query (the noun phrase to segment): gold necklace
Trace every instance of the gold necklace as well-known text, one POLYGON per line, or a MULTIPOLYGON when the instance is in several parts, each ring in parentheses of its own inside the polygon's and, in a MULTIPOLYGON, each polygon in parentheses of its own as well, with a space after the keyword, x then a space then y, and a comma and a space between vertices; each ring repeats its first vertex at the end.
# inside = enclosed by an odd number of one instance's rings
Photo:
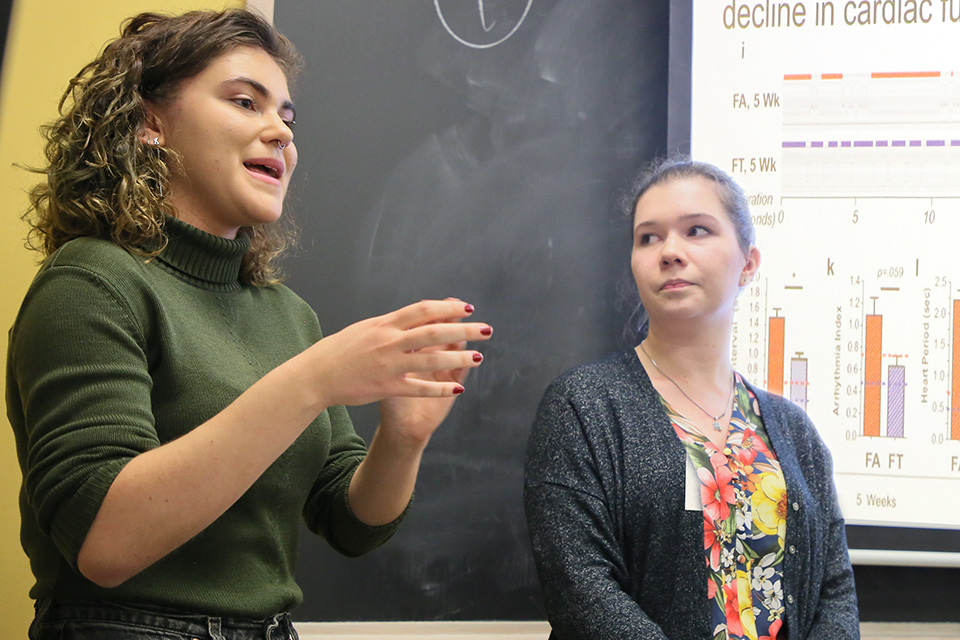
POLYGON ((717 416, 713 416, 698 403, 686 393, 683 389, 674 379, 664 372, 644 347, 642 341, 639 346, 643 352, 649 359, 658 372, 674 385, 681 393, 685 397, 706 415, 713 420, 713 429, 718 432, 722 429, 719 420, 724 417, 730 405, 733 394, 734 385, 731 383, 731 390, 723 412, 717 416))

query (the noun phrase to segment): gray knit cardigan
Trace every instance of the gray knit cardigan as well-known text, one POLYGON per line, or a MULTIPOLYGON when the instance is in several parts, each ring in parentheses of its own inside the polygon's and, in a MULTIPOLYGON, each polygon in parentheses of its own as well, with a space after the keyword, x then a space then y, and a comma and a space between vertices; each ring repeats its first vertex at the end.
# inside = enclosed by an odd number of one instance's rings
MULTIPOLYGON (((525 479, 525 508, 553 639, 680 640, 711 639, 702 512, 684 509, 685 452, 635 351, 625 350, 596 363, 580 366, 561 376, 546 390, 528 443, 525 479)), ((759 400, 761 416, 785 477, 788 501, 784 567, 785 631, 779 638, 838 640, 860 637, 854 580, 832 476, 831 457, 806 414, 788 400, 750 387, 759 400)))

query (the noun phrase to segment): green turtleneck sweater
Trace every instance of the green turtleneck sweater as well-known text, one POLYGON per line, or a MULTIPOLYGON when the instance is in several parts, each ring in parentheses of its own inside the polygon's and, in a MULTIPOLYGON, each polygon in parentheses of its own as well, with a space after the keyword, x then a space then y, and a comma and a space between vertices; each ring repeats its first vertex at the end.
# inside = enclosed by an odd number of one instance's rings
POLYGON ((100 601, 171 608, 207 614, 261 618, 295 607, 303 597, 294 579, 301 513, 309 527, 345 555, 360 555, 392 536, 398 522, 369 528, 354 517, 348 507, 347 487, 366 450, 342 406, 327 409, 228 511, 197 536, 118 588, 103 589, 86 580, 76 569, 77 554, 111 482, 131 458, 181 436, 216 414, 266 373, 322 338, 317 318, 308 305, 284 286, 254 287, 239 283, 240 260, 250 244, 244 236, 232 241, 208 234, 177 220, 168 219, 169 244, 158 258, 146 261, 107 241, 84 237, 67 243, 45 261, 29 290, 10 335, 7 377, 7 404, 24 479, 21 492, 22 540, 36 578, 31 597, 65 602, 100 601))

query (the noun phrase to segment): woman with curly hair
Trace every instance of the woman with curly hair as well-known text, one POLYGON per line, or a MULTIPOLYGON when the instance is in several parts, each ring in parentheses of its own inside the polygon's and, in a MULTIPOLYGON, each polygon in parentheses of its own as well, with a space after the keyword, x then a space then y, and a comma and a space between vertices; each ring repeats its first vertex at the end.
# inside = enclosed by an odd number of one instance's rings
POLYGON ((10 335, 6 397, 22 470, 22 540, 37 581, 31 592, 38 608, 30 638, 126 638, 130 637, 263 638, 297 637, 287 612, 303 598, 294 578, 300 517, 338 551, 353 557, 382 544, 393 534, 409 506, 422 452, 482 356, 465 343, 490 338, 490 325, 466 321, 474 307, 460 300, 426 300, 323 337, 314 311, 280 282, 275 261, 292 236, 280 213, 297 157, 294 135, 295 112, 287 84, 301 63, 291 43, 254 13, 230 10, 169 16, 141 14, 128 21, 119 36, 73 78, 60 104, 60 118, 47 127, 45 179, 31 192, 31 241, 46 258, 28 292, 10 335), (380 401, 381 422, 368 448, 355 433, 344 406, 380 401))
POLYGON ((833 483, 830 455, 804 411, 792 403, 754 387, 732 368, 730 352, 735 303, 739 293, 754 277, 761 263, 747 201, 742 189, 723 170, 681 157, 656 164, 637 180, 628 209, 633 226, 632 272, 647 319, 647 332, 637 346, 563 374, 545 392, 529 442, 524 501, 539 575, 554 640, 833 640, 859 638, 857 603, 844 526, 833 483))

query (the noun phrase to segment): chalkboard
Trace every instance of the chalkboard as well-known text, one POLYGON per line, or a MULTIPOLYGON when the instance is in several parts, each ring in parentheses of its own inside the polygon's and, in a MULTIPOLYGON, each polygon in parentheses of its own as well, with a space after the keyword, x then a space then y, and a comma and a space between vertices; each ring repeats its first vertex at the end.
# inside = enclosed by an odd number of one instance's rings
POLYGON ((5 49, 12 9, 12 0, 0 0, 0 65, 2 65, 5 49))
MULTIPOLYGON (((629 295, 629 219, 620 212, 620 200, 641 164, 666 150, 668 1, 664 0, 434 0, 283 0, 275 8, 275 24, 297 44, 307 64, 293 88, 298 114, 296 139, 301 159, 288 204, 303 233, 300 252, 288 261, 289 284, 315 308, 326 332, 426 297, 458 296, 477 306, 476 318, 494 325, 494 340, 482 346, 486 358, 424 456, 414 509, 396 536, 384 547, 360 559, 341 559, 314 536, 303 536, 299 577, 306 599, 295 615, 298 620, 538 619, 544 617, 521 504, 524 447, 538 401, 549 381, 571 366, 599 358, 627 343, 623 333, 635 296, 629 295)), ((376 422, 375 407, 351 411, 359 433, 369 439, 376 422)))

